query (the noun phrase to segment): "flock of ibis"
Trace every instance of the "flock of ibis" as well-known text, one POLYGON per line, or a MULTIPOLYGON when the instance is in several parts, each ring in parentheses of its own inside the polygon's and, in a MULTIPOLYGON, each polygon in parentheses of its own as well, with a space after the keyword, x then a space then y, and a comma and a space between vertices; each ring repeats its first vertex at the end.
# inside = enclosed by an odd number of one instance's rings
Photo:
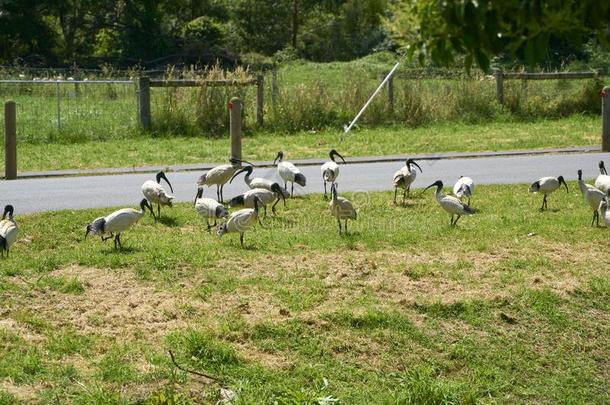
MULTIPOLYGON (((244 160, 231 158, 228 164, 216 166, 200 177, 194 203, 195 210, 206 222, 208 231, 217 226, 217 234, 221 236, 228 233, 240 233, 240 246, 244 247, 244 233, 260 222, 259 214, 260 208, 267 214, 267 205, 273 203, 271 212, 276 213, 276 205, 282 200, 285 208, 286 198, 294 197, 294 183, 306 187, 306 179, 302 172, 292 163, 284 160, 284 153, 280 151, 273 162, 284 184, 260 177, 252 177, 254 165, 244 160), (230 199, 229 208, 242 207, 231 213, 224 204, 223 186, 245 172, 244 182, 251 190, 230 199), (217 199, 203 197, 203 186, 216 186, 217 199), (292 186, 288 192, 288 182, 292 186)), ((85 240, 89 234, 100 236, 102 242, 113 238, 115 249, 121 249, 121 234, 129 229, 141 219, 148 210, 156 221, 161 214, 161 206, 171 207, 174 199, 172 185, 164 172, 159 172, 154 180, 148 180, 140 187, 144 197, 140 203, 140 209, 124 208, 95 219, 86 226, 85 240), (169 187, 170 193, 160 184, 162 179, 169 187), (157 215, 153 208, 157 204, 157 215)), ((324 186, 324 199, 328 198, 327 183, 330 183, 330 212, 337 219, 339 234, 347 233, 348 220, 357 220, 357 210, 351 201, 338 195, 337 181, 341 169, 335 158, 339 158, 345 163, 343 156, 333 149, 329 153, 330 160, 321 165, 321 173, 324 186)), ((462 215, 473 215, 475 211, 469 204, 474 191, 473 178, 461 176, 453 187, 453 195, 443 194, 443 182, 439 180, 426 187, 422 193, 436 186, 435 198, 440 207, 450 215, 450 226, 455 226, 462 215)), ((610 227, 610 179, 602 160, 599 164, 600 173, 594 185, 586 184, 582 178, 582 171, 578 169, 578 184, 585 201, 593 211, 591 226, 599 224, 600 215, 606 227, 610 227)), ((14 207, 10 204, 5 206, 0 223, 0 252, 8 257, 10 248, 17 238, 18 227, 14 217, 14 207)), ((416 178, 416 167, 421 172, 421 167, 412 159, 407 159, 405 165, 394 173, 393 180, 395 205, 399 188, 403 190, 402 200, 403 204, 416 178)), ((543 194, 541 210, 548 209, 548 197, 562 186, 569 192, 568 186, 562 176, 540 178, 530 185, 529 192, 543 194)))

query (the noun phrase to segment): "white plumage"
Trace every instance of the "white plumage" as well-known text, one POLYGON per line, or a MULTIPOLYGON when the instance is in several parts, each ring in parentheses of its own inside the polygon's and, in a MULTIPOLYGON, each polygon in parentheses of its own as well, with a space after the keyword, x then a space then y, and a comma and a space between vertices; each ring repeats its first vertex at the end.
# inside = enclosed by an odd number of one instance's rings
POLYGON ((302 187, 306 187, 306 178, 296 166, 290 162, 284 161, 283 160, 284 155, 282 151, 279 151, 274 161, 275 165, 277 161, 277 169, 280 176, 285 182, 284 186, 287 190, 287 183, 292 182, 291 193, 292 198, 294 191, 294 184, 295 182, 302 187))
POLYGON ((333 183, 331 186, 331 190, 332 198, 329 204, 329 207, 332 215, 336 217, 339 227, 339 235, 342 231, 341 222, 342 219, 345 220, 345 234, 347 234, 347 223, 348 219, 357 220, 357 214, 356 210, 353 205, 352 202, 342 197, 337 197, 337 183, 333 183))
POLYGON ((529 188, 529 193, 542 193, 544 196, 541 210, 548 209, 547 200, 547 196, 557 190, 562 183, 565 187, 567 192, 569 192, 568 187, 562 175, 557 177, 543 177, 531 184, 529 188))
POLYGON ((403 204, 404 204, 406 197, 410 192, 410 188, 416 178, 416 171, 412 166, 416 167, 422 172, 421 167, 412 159, 407 159, 405 166, 404 166, 395 172, 393 178, 393 182, 395 189, 394 200, 394 204, 396 204, 396 200, 398 188, 403 188, 403 204))
POLYGON ((3 257, 5 251, 8 258, 10 248, 16 240, 18 233, 18 227, 16 222, 13 217, 14 213, 14 207, 10 204, 5 206, 1 221, 0 222, 0 251, 3 257))
POLYGON ((207 227, 208 232, 212 227, 217 225, 217 219, 222 218, 228 217, 228 210, 221 204, 215 200, 210 198, 206 198, 202 197, 203 193, 203 188, 199 187, 195 198, 194 205, 197 212, 201 217, 206 219, 207 227), (214 218, 214 222, 211 226, 209 220, 214 218))
POLYGON ((599 164, 600 173, 595 182, 595 187, 605 193, 607 193, 610 189, 610 176, 608 175, 603 161, 600 161, 599 164))
POLYGON ((474 210, 467 204, 456 197, 442 194, 443 182, 439 180, 427 187, 424 191, 432 187, 436 187, 435 197, 437 202, 445 211, 451 215, 450 225, 455 226, 462 215, 470 215, 474 214, 474 210), (457 214, 457 217, 454 219, 457 214))
POLYGON ((144 196, 149 201, 150 205, 157 204, 158 212, 158 217, 160 217, 160 206, 167 206, 172 207, 173 200, 175 197, 167 193, 160 183, 161 179, 165 180, 169 186, 172 193, 173 193, 173 187, 162 170, 156 176, 156 181, 149 180, 142 184, 141 189, 144 196))
MULTIPOLYGON (((233 179, 240 174, 245 172, 246 174, 244 180, 247 186, 251 189, 262 188, 271 191, 273 184, 279 184, 272 180, 260 177, 251 178, 253 170, 253 166, 246 166, 246 167, 236 172, 231 179, 229 183, 232 183, 233 179)), ((284 188, 282 188, 282 193, 284 197, 289 197, 290 193, 284 188)))
POLYGON ((461 199, 463 197, 468 197, 468 205, 470 205, 470 200, 472 196, 474 189, 474 183, 472 178, 468 177, 461 176, 455 184, 453 188, 453 194, 457 197, 461 199))
POLYGON ((217 200, 222 203, 223 201, 223 190, 224 184, 226 184, 240 167, 239 163, 245 163, 252 164, 248 162, 234 158, 231 158, 229 164, 220 165, 213 168, 199 178, 197 184, 199 186, 206 186, 210 187, 215 184, 217 188, 217 200))
POLYGON ((237 211, 230 215, 229 219, 223 224, 219 226, 217 233, 220 237, 221 236, 227 233, 240 233, 240 244, 243 249, 243 237, 245 232, 255 225, 258 220, 259 212, 259 207, 260 201, 255 197, 254 208, 245 208, 237 211))
POLYGON ((276 182, 272 186, 272 191, 261 188, 252 189, 242 194, 237 196, 230 200, 229 205, 232 207, 239 206, 243 206, 247 208, 254 208, 255 201, 258 200, 259 204, 264 207, 265 215, 267 214, 267 210, 266 206, 275 200, 275 202, 272 207, 272 210, 275 214, 275 207, 281 198, 285 199, 280 186, 276 182))
POLYGON ((326 162, 321 166, 321 170, 324 186, 324 197, 327 198, 327 188, 326 183, 330 181, 331 185, 335 182, 338 177, 340 173, 340 169, 338 164, 336 163, 335 158, 337 155, 345 163, 343 156, 338 153, 334 148, 329 153, 330 161, 326 162))
POLYGON ((582 170, 577 170, 578 176, 578 182, 580 190, 585 200, 589 205, 593 211, 593 218, 591 224, 592 227, 594 222, 599 226, 599 210, 600 202, 604 199, 605 195, 602 191, 591 185, 585 183, 582 179, 582 170))
POLYGON ((113 212, 107 216, 97 218, 91 223, 87 225, 85 239, 87 238, 88 234, 99 235, 103 241, 114 237, 114 244, 115 248, 122 248, 120 237, 121 233, 129 229, 143 217, 145 213, 145 208, 148 208, 154 217, 154 211, 146 199, 143 199, 140 203, 140 210, 136 210, 131 208, 124 208, 113 212), (110 237, 104 237, 105 234, 110 234, 110 237))

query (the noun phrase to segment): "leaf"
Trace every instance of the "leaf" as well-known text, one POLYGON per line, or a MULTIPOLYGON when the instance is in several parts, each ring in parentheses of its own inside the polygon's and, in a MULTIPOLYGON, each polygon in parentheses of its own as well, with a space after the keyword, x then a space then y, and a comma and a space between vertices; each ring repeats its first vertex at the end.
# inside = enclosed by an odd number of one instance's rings
POLYGON ((481 48, 477 48, 476 50, 475 48, 475 57, 479 66, 484 72, 489 72, 490 60, 488 56, 481 48))

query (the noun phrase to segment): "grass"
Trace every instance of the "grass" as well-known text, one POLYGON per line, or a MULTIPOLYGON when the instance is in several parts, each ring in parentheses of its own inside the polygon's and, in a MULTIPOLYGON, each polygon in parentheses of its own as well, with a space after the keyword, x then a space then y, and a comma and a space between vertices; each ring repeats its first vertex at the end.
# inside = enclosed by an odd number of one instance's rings
MULTIPOLYGON (((289 159, 320 157, 325 156, 331 148, 336 148, 346 156, 379 155, 417 153, 434 153, 458 151, 493 151, 593 145, 599 143, 599 118, 587 116, 572 116, 564 119, 527 122, 498 122, 483 124, 471 124, 449 123, 413 129, 399 127, 355 130, 340 141, 341 131, 310 131, 293 134, 263 133, 247 133, 243 141, 244 156, 253 160, 272 160, 279 149, 286 151, 289 159)), ((150 138, 142 135, 127 139, 85 142, 81 143, 18 143, 18 167, 21 172, 57 169, 83 169, 117 167, 135 167, 147 165, 166 165, 225 161, 229 151, 228 140, 222 139, 179 137, 150 138)), ((4 155, 4 148, 0 147, 0 161, 4 155)))
POLYGON ((550 211, 539 212, 540 196, 526 194, 527 186, 479 186, 474 204, 478 214, 464 219, 452 230, 431 193, 410 199, 405 207, 391 205, 391 192, 350 195, 359 209, 359 219, 350 225, 351 235, 340 236, 320 194, 289 201, 289 207, 246 234, 246 249, 241 250, 237 236, 208 234, 190 205, 182 204, 164 211, 169 226, 147 217, 123 236, 125 251, 117 252, 95 238, 82 241, 85 224, 109 209, 59 212, 19 216, 20 236, 9 258, 0 263, 0 403, 28 402, 217 402, 219 384, 174 369, 166 350, 171 349, 183 366, 222 378, 223 386, 237 393, 237 403, 386 403, 604 403, 609 401, 610 277, 603 251, 607 247, 608 229, 588 227, 591 213, 578 194, 555 193, 549 198, 550 211))

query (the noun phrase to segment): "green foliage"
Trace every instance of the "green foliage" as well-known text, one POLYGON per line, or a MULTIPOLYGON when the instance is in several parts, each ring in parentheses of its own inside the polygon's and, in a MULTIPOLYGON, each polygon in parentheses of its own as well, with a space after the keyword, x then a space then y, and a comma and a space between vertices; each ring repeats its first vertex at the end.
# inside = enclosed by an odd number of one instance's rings
POLYGON ((465 55, 464 64, 468 71, 475 62, 484 72, 489 70, 491 58, 502 53, 521 56, 530 67, 543 60, 552 40, 566 41, 580 47, 588 38, 595 37, 597 41, 607 47, 610 45, 610 33, 607 29, 610 18, 610 3, 593 0, 574 0, 561 2, 550 0, 533 2, 477 0, 458 1, 454 0, 439 2, 435 0, 416 1, 412 0, 403 0, 396 3, 394 7, 395 18, 389 24, 395 35, 408 48, 410 56, 416 56, 422 63, 427 56, 435 63, 445 65, 454 63, 456 54, 465 55))

